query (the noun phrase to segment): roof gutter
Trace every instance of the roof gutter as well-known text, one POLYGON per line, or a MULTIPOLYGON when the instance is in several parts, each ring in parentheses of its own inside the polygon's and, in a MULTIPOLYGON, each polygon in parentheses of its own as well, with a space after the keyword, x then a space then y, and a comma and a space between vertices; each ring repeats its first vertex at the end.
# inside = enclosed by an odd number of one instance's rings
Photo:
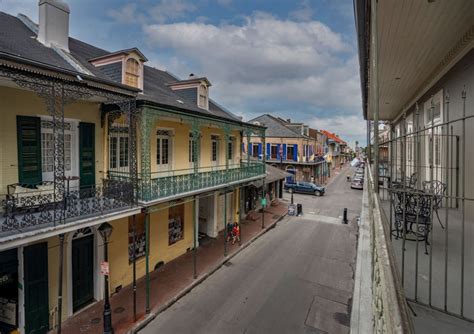
POLYGON ((357 36, 360 73, 362 100, 362 106, 364 119, 367 119, 368 84, 368 76, 369 54, 370 46, 369 42, 370 26, 370 4, 368 0, 353 0, 355 21, 357 36))
POLYGON ((185 116, 190 116, 194 115, 200 118, 217 120, 228 123, 235 124, 256 129, 262 130, 266 130, 267 127, 253 124, 236 120, 232 120, 210 114, 205 114, 198 111, 190 110, 169 105, 147 100, 146 100, 142 99, 137 99, 137 107, 144 107, 146 106, 164 109, 164 111, 175 112, 181 113, 185 116))
MULTIPOLYGON (((142 90, 121 84, 82 73, 65 69, 55 66, 27 59, 22 57, 1 51, 0 52, 0 65, 4 65, 10 67, 14 67, 28 71, 28 68, 21 68, 21 65, 32 66, 44 71, 52 71, 63 75, 62 79, 76 82, 80 82, 78 76, 88 84, 88 81, 108 86, 115 89, 110 90, 118 90, 125 95, 135 96, 135 95, 142 90), (1 62, 2 59, 8 62, 14 62, 19 65, 5 63, 1 62), (70 77, 63 77, 65 76, 72 76, 70 77)), ((32 72, 43 75, 47 75, 49 74, 39 71, 29 71, 32 72)), ((107 90, 107 87, 102 88, 107 90)))

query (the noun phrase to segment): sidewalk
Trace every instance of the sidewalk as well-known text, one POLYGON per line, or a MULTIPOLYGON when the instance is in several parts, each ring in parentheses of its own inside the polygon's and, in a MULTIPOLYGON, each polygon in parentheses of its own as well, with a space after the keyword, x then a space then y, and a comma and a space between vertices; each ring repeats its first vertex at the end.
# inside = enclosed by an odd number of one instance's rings
MULTIPOLYGON (((131 286, 124 287, 121 291, 113 295, 110 300, 114 333, 119 334, 127 333, 142 322, 154 316, 184 294, 218 268, 225 262, 223 233, 198 248, 197 253, 197 279, 193 279, 193 251, 189 252, 166 264, 158 270, 150 273, 150 301, 151 311, 150 315, 145 314, 145 281, 144 277, 137 281, 137 324, 133 320, 133 295, 131 286)), ((266 208, 265 213, 265 229, 262 229, 262 214, 253 214, 254 220, 241 220, 242 245, 227 243, 228 254, 227 259, 231 257, 264 233, 287 213, 287 203, 280 201, 277 205, 266 208)), ((64 322, 62 326, 63 333, 73 334, 86 333, 101 333, 103 329, 102 319, 103 301, 100 301, 64 322)), ((51 333, 56 332, 52 329, 51 333)))

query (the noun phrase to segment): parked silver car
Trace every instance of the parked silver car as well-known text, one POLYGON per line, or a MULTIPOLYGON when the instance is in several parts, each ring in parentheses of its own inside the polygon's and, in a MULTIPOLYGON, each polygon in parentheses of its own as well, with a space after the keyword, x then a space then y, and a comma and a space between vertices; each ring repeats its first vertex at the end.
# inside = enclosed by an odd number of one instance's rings
POLYGON ((354 189, 358 189, 362 190, 363 188, 364 178, 363 176, 359 176, 355 175, 352 179, 351 184, 351 188, 354 189))

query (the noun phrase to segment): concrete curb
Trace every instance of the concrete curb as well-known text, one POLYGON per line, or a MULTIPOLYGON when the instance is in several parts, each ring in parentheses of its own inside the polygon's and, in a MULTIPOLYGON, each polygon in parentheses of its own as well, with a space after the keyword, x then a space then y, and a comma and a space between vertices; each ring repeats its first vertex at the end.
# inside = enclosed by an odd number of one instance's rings
POLYGON ((275 222, 270 225, 266 226, 262 231, 253 237, 234 252, 222 260, 213 268, 199 277, 192 283, 179 292, 177 295, 158 308, 156 311, 152 311, 143 319, 137 322, 131 329, 126 332, 129 334, 133 334, 137 333, 145 327, 152 321, 161 313, 170 307, 180 299, 190 292, 193 289, 204 281, 210 276, 218 270, 229 261, 259 238, 275 227, 277 223, 286 217, 287 213, 283 213, 275 222))

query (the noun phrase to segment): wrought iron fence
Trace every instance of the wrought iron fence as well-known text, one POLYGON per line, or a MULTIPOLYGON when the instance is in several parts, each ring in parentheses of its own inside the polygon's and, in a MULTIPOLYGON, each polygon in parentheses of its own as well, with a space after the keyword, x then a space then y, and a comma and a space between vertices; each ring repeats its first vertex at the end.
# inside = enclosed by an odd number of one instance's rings
POLYGON ((366 177, 364 183, 364 189, 359 236, 357 263, 355 275, 355 286, 351 320, 351 333, 414 333, 413 325, 408 306, 403 294, 394 251, 390 246, 389 232, 390 228, 389 223, 381 213, 381 202, 374 192, 374 181, 370 168, 366 168, 366 177))
POLYGON ((471 243, 474 238, 474 183, 470 173, 474 167, 474 152, 472 144, 474 137, 474 113, 467 93, 465 89, 449 96, 445 90, 444 95, 434 96, 423 104, 423 108, 417 108, 391 124, 390 139, 379 146, 379 178, 381 206, 390 226, 389 236, 400 268, 402 283, 407 299, 455 316, 474 321, 474 290, 469 282, 474 281, 474 248, 471 243))
MULTIPOLYGON (((151 180, 149 184, 146 184, 139 175, 138 199, 142 201, 149 201, 189 192, 201 189, 213 187, 243 180, 263 175, 265 172, 265 164, 262 162, 249 162, 245 161, 237 164, 203 167, 199 167, 197 170, 193 168, 185 169, 177 169, 166 171, 151 173, 151 180)), ((111 179, 120 181, 129 179, 128 173, 124 172, 114 172, 110 171, 109 175, 111 179)))
POLYGON ((52 187, 40 189, 34 188, 18 187, 17 191, 1 196, 0 234, 15 231, 21 232, 37 226, 54 226, 58 224, 65 224, 80 219, 109 213, 130 207, 135 204, 132 183, 108 179, 103 179, 102 184, 83 187, 71 187, 59 196, 55 194, 52 187))

